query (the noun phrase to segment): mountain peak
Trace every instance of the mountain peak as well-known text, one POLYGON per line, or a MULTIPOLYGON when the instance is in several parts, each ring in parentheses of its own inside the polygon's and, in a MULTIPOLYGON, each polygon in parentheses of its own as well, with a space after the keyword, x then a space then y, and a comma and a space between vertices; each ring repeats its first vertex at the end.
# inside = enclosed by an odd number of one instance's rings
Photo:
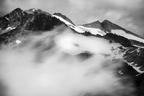
MULTIPOLYGON (((18 8, 7 14, 4 16, 0 17, 0 44, 12 42, 14 40, 16 40, 17 36, 23 36, 23 34, 35 33, 37 32, 41 33, 42 32, 46 32, 55 29, 57 26, 64 25, 68 28, 72 30, 76 33, 86 36, 93 36, 98 38, 102 38, 111 42, 118 43, 122 45, 122 47, 128 48, 127 50, 132 47, 135 47, 132 49, 136 50, 143 49, 144 47, 144 39, 133 33, 127 30, 116 24, 115 24, 108 20, 104 20, 103 22, 95 21, 91 23, 85 24, 79 26, 73 23, 69 18, 64 15, 60 13, 57 13, 51 14, 47 12, 43 11, 39 9, 35 9, 23 10, 19 8, 18 8)), ((124 57, 126 58, 130 55, 126 55, 124 57)), ((141 52, 142 51, 137 51, 137 53, 141 52)), ((133 63, 135 62, 137 61, 133 61, 133 63)), ((129 63, 128 60, 127 63, 129 63)), ((144 71, 144 70, 142 71, 143 73, 144 71)))
MULTIPOLYGON (((57 31, 58 34, 66 33, 67 31, 68 35, 66 34, 67 37, 62 37, 61 35, 62 40, 58 41, 60 46, 66 51, 70 49, 73 51, 80 52, 75 56, 82 57, 82 59, 89 58, 94 55, 92 53, 96 52, 101 55, 105 56, 107 59, 108 55, 109 57, 112 61, 115 60, 120 60, 125 64, 123 69, 118 69, 118 71, 116 74, 120 71, 120 75, 122 76, 126 74, 130 75, 130 76, 138 78, 136 74, 143 74, 144 72, 144 38, 141 37, 116 24, 108 20, 105 20, 101 22, 100 21, 96 21, 89 23, 80 25, 74 24, 74 22, 64 15, 60 13, 57 13, 51 14, 48 12, 44 11, 40 9, 35 9, 35 8, 27 10, 23 10, 19 8, 17 8, 11 12, 1 17, 0 18, 0 47, 1 49, 4 45, 9 47, 10 44, 13 44, 19 47, 19 44, 24 41, 25 38, 32 35, 36 35, 41 36, 41 34, 45 33, 49 33, 54 32, 54 36, 57 31), (71 43, 75 45, 70 48, 72 44, 68 44, 71 43), (98 51, 94 51, 93 49, 98 49, 98 51), (79 48, 85 48, 84 50, 82 49, 82 50, 79 48), (19 38, 23 38, 20 41, 19 38), (94 39, 95 43, 92 43, 94 39), (77 38, 72 38, 75 36, 77 38), (82 44, 81 43, 80 41, 82 41, 82 44), (83 44, 83 46, 79 46, 82 45, 83 44), (71 35, 73 36, 68 36, 71 35), (87 50, 85 49, 88 48, 87 50)), ((36 46, 41 47, 41 42, 45 44, 44 49, 41 50, 47 53, 48 47, 46 46, 50 43, 44 41, 44 40, 51 39, 55 39, 54 37, 50 37, 50 39, 46 34, 45 38, 40 39, 40 40, 36 46)), ((41 58, 41 54, 37 57, 41 58)))

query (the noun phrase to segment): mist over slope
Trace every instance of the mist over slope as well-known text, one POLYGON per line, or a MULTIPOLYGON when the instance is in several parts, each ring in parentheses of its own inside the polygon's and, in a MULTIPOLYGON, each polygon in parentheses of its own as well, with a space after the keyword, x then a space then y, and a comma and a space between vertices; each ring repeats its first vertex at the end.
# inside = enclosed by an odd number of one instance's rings
POLYGON ((98 95, 107 96, 136 96, 137 89, 139 86, 132 77, 134 77, 138 74, 143 74, 144 71, 143 66, 143 61, 144 55, 139 53, 143 53, 144 44, 144 39, 141 37, 107 20, 100 22, 98 21, 78 26, 65 16, 60 13, 51 14, 43 11, 39 9, 22 10, 18 8, 10 13, 0 18, 0 42, 1 47, 0 54, 0 78, 2 82, 6 89, 6 96, 78 96, 91 95, 100 96, 98 95), (132 73, 129 72, 132 70, 132 73))

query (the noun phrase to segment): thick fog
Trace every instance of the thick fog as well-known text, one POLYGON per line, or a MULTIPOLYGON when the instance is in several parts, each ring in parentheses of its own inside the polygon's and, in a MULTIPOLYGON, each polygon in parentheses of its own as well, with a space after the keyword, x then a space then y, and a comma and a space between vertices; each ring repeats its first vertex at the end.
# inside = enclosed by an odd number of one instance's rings
POLYGON ((117 69, 122 67, 121 62, 112 62, 111 57, 106 57, 104 54, 112 55, 110 50, 112 46, 115 47, 120 46, 117 44, 109 44, 109 42, 100 38, 92 37, 87 37, 78 34, 68 29, 64 30, 66 31, 61 32, 56 30, 48 32, 41 34, 29 36, 22 41, 23 42, 18 42, 18 40, 21 40, 21 36, 16 42, 18 44, 10 44, 9 47, 4 45, 0 52, 0 79, 5 86, 6 90, 6 96, 83 96, 87 95, 89 96, 93 95, 97 96, 102 95, 118 96, 122 96, 127 95, 134 96, 136 95, 132 93, 136 90, 133 86, 132 82, 129 81, 125 83, 119 76, 117 73, 117 69))

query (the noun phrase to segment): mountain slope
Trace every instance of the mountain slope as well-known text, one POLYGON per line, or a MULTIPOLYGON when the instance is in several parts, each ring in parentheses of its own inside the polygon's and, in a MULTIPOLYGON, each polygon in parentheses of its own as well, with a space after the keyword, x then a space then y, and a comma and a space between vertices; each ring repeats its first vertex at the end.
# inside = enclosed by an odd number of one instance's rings
POLYGON ((10 42, 17 39, 16 38, 20 35, 26 34, 30 34, 26 31, 36 32, 34 31, 47 31, 51 30, 55 28, 55 26, 63 25, 63 24, 70 28, 76 32, 83 35, 88 36, 95 36, 97 37, 106 39, 112 42, 120 43, 122 46, 126 51, 124 55, 124 58, 126 62, 140 73, 142 73, 144 72, 143 65, 143 55, 144 39, 133 33, 107 20, 104 20, 102 23, 98 21, 87 24, 81 25, 82 26, 77 26, 69 19, 65 16, 59 13, 56 13, 52 15, 39 9, 32 9, 24 11, 18 8, 16 9, 10 13, 0 18, 0 29, 1 27, 0 35, 1 33, 0 38, 1 44, 10 42), (131 57, 133 57, 134 54, 135 59, 131 57))
MULTIPOLYGON (((62 14, 61 13, 57 13, 51 14, 47 12, 45 12, 39 9, 32 9, 23 11, 23 10, 18 8, 9 13, 2 17, 0 17, 0 45, 2 49, 3 46, 9 46, 9 44, 13 43, 17 46, 21 42, 24 40, 19 38, 24 38, 32 34, 39 34, 47 32, 51 32, 51 30, 56 30, 60 27, 61 30, 68 29, 72 30, 73 33, 79 35, 87 37, 92 37, 109 42, 109 46, 110 44, 112 46, 109 51, 111 53, 105 53, 105 51, 101 52, 97 52, 105 55, 115 60, 122 60, 124 64, 126 64, 123 69, 118 70, 118 74, 122 76, 126 74, 131 75, 138 79, 136 80, 138 83, 141 78, 139 79, 136 75, 140 75, 142 76, 144 72, 144 38, 141 37, 107 20, 105 20, 102 22, 97 21, 90 23, 81 25, 77 25, 75 24, 68 18, 62 14), (114 45, 119 45, 115 47, 114 45), (132 72, 129 71, 133 70, 132 71, 132 72)), ((79 53, 79 55, 82 55, 87 58, 93 54, 86 52, 89 50, 85 50, 85 52, 83 53, 79 53)), ((101 43, 100 45, 96 45, 96 47, 100 48, 101 43)), ((104 48, 102 49, 106 49, 108 48, 104 48)), ((91 48, 90 48, 88 49, 93 49, 91 48)))

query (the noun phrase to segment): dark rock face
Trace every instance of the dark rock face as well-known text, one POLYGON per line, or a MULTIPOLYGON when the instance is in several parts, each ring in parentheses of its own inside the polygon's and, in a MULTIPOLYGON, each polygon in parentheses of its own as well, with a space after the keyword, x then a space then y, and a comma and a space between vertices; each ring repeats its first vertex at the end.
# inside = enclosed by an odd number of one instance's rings
POLYGON ((24 27, 25 30, 37 31, 41 31, 50 30, 55 26, 61 24, 61 22, 55 18, 51 16, 51 14, 44 12, 38 9, 39 10, 32 9, 25 11, 22 10, 18 8, 16 9, 10 13, 0 18, 0 25, 1 23, 0 27, 2 30, 6 29, 8 27, 12 27, 16 28, 20 27, 24 27))
MULTIPOLYGON (((18 8, 16 9, 10 13, 2 17, 0 17, 0 46, 4 44, 7 44, 14 41, 15 40, 20 36, 22 36, 26 34, 38 32, 45 32, 51 30, 52 30, 57 26, 61 25, 65 25, 73 30, 78 33, 87 36, 94 36, 108 40, 112 43, 113 42, 115 42, 121 44, 120 51, 121 49, 124 54, 123 56, 124 62, 126 65, 124 69, 121 69, 125 76, 125 74, 127 74, 132 76, 135 80, 136 84, 138 87, 138 89, 143 91, 144 85, 144 80, 143 82, 144 75, 143 77, 144 69, 144 39, 129 31, 107 20, 105 20, 102 22, 100 22, 98 21, 87 24, 83 24, 82 26, 86 28, 95 29, 99 29, 103 31, 104 33, 104 35, 96 34, 92 34, 90 30, 85 30, 84 33, 82 33, 78 32, 77 26, 69 19, 65 16, 60 13, 57 13, 51 14, 38 9, 32 9, 24 11, 18 8), (112 31, 115 30, 121 30, 124 34, 124 35, 117 33, 113 33, 112 31), (138 74, 140 74, 139 76, 135 76, 138 74)), ((144 96, 144 93, 140 91, 139 93, 142 94, 138 96, 144 96)), ((91 55, 89 55, 89 54, 85 54, 86 57, 91 55)))
POLYGON ((16 9, 10 13, 2 17, 0 17, 0 44, 7 43, 11 42, 11 41, 16 39, 17 36, 22 36, 20 35, 26 34, 26 30, 27 32, 29 31, 33 32, 38 31, 47 31, 53 29, 54 27, 62 24, 62 22, 57 19, 56 18, 51 16, 51 14, 44 12, 40 10, 31 9, 26 11, 21 10, 21 9, 18 8, 16 9))
POLYGON ((21 10, 21 9, 18 8, 14 10, 10 13, 0 18, 0 22, 1 22, 0 28, 3 30, 7 28, 8 27, 16 27, 20 26, 25 23, 25 22, 27 18, 26 13, 21 10))
POLYGON ((44 11, 38 10, 28 10, 27 13, 29 18, 30 17, 31 18, 29 22, 28 20, 26 25, 25 26, 26 31, 27 30, 36 31, 44 31, 53 29, 55 26, 62 24, 62 22, 55 18, 51 16, 51 14, 43 12, 44 11), (32 14, 28 14, 29 12, 29 11, 33 11, 31 12, 30 13, 32 14))

